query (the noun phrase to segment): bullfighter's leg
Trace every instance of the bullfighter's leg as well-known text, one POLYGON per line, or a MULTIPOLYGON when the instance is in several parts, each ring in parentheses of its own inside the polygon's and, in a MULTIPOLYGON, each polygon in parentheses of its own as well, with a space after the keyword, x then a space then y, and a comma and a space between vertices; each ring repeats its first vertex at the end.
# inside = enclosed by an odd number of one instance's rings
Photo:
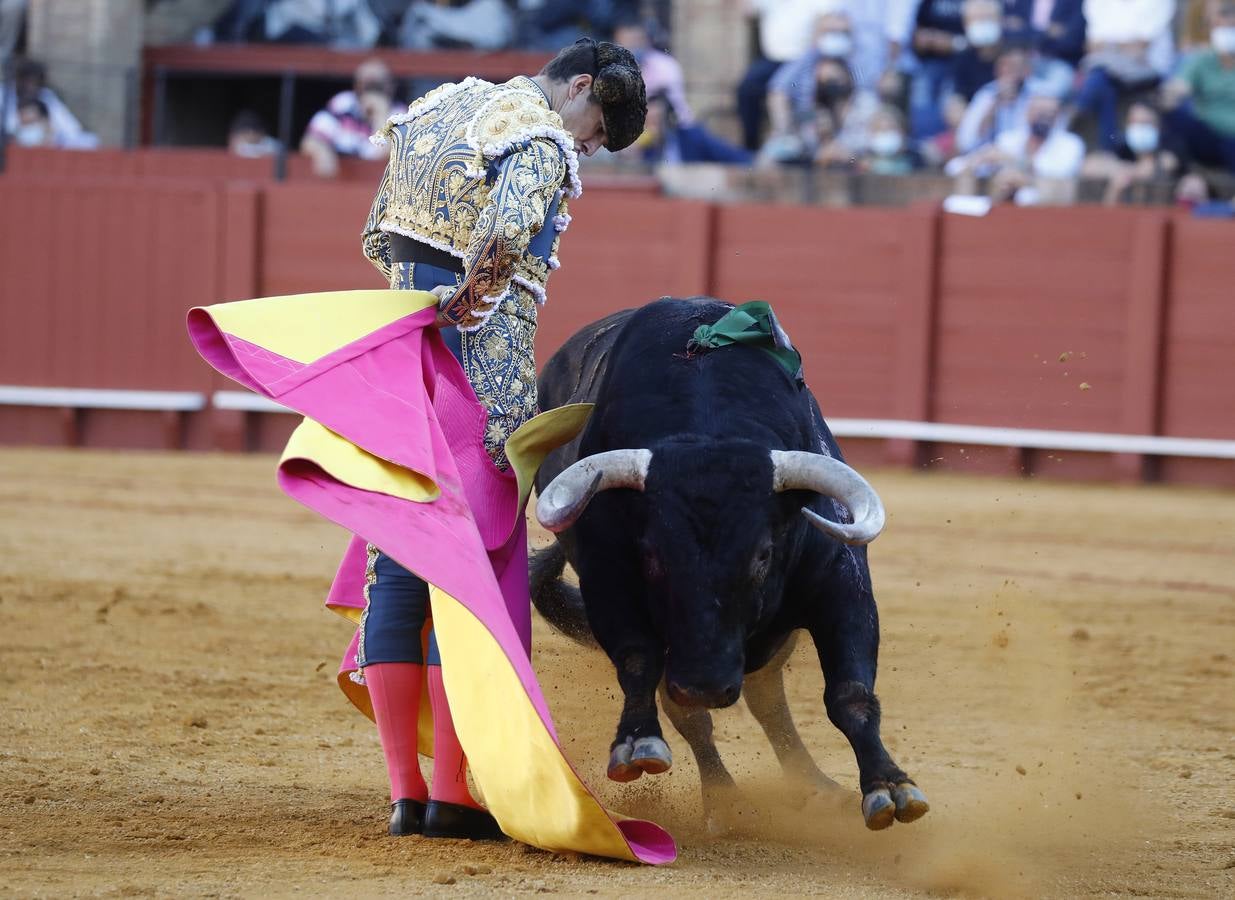
POLYGON ((825 678, 824 701, 830 721, 847 737, 855 753, 863 796, 862 810, 868 829, 877 830, 890 826, 894 821, 912 822, 930 810, 925 796, 892 759, 880 737, 881 708, 874 690, 879 636, 877 611, 865 566, 858 564, 858 551, 846 548, 828 572, 828 581, 808 605, 815 617, 810 626, 825 678))
POLYGON ((666 684, 662 682, 660 686, 661 705, 676 730, 685 738, 693 753, 700 773, 703 806, 709 830, 715 833, 727 830, 732 824, 732 814, 741 809, 742 804, 735 802, 738 792, 736 784, 724 764, 714 743, 712 715, 706 707, 684 707, 675 702, 669 695, 666 684))
POLYGON ((818 791, 840 791, 840 785, 822 773, 805 746, 796 727, 787 703, 784 684, 783 668, 796 644, 796 635, 792 635, 764 667, 747 675, 744 680, 743 693, 748 707, 763 729, 785 772, 789 777, 803 785, 818 791))
POLYGON ((624 705, 611 751, 607 774, 610 779, 621 782, 633 781, 645 773, 658 774, 668 771, 672 764, 671 753, 663 738, 656 702, 656 689, 664 674, 665 649, 648 622, 640 621, 629 598, 622 595, 621 586, 610 571, 590 573, 584 563, 579 573, 582 593, 587 600, 588 622, 597 641, 613 663, 624 698, 624 705))

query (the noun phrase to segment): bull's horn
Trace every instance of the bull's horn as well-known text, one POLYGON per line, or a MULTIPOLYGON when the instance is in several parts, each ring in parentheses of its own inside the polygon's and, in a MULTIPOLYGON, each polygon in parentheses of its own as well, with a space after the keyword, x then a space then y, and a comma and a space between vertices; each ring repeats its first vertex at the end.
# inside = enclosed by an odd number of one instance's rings
POLYGON ((885 510, 878 495, 870 484, 856 471, 842 462, 824 455, 801 451, 774 451, 770 451, 774 469, 773 486, 776 492, 788 490, 810 490, 838 500, 850 510, 854 521, 850 524, 831 522, 804 506, 802 512, 815 528, 827 535, 848 544, 861 545, 871 542, 881 533, 885 523, 885 510))
POLYGON ((652 454, 648 449, 622 449, 603 452, 578 460, 558 475, 539 496, 536 511, 539 522, 548 530, 557 533, 569 528, 577 520, 596 493, 615 488, 624 488, 643 491, 652 454))

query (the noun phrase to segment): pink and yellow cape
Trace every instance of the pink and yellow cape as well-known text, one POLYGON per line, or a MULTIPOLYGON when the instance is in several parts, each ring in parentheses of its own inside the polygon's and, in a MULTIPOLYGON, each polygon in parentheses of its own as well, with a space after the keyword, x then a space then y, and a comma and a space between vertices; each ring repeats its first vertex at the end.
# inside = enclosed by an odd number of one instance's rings
MULTIPOLYGON (((486 416, 460 366, 433 328, 437 298, 425 292, 377 290, 309 294, 235 302, 190 310, 187 326, 196 348, 214 368, 243 385, 307 416, 291 437, 277 469, 278 483, 289 495, 354 534, 326 602, 329 607, 357 624, 364 605, 366 542, 374 544, 430 584, 432 612, 454 724, 488 808, 508 835, 532 845, 655 864, 670 862, 677 856, 673 839, 657 825, 608 812, 577 775, 564 754, 531 664, 525 506, 536 470, 546 453, 577 435, 590 409, 570 405, 538 416, 519 428, 506 443, 511 469, 499 472, 483 449, 486 416)), ((355 679, 355 636, 340 667, 339 684, 357 707, 372 717, 367 689, 355 679)), ((421 747, 431 747, 430 703, 422 702, 421 747)))

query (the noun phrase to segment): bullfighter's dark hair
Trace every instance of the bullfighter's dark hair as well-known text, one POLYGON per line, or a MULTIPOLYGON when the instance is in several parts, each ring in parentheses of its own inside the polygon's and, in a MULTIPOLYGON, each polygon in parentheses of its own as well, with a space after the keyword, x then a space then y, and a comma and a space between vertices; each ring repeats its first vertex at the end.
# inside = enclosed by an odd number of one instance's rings
POLYGON ((563 49, 541 70, 541 74, 555 81, 567 81, 582 73, 593 77, 591 100, 601 104, 607 137, 606 147, 612 151, 623 149, 633 143, 643 131, 647 107, 646 90, 637 61, 629 50, 609 42, 598 42, 590 38, 583 38, 563 49))

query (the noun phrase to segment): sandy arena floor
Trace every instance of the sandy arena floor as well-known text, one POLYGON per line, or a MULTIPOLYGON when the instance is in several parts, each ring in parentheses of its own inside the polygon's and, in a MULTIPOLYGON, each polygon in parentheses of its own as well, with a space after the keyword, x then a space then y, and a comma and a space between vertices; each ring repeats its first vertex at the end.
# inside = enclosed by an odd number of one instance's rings
MULTIPOLYGON (((751 799, 737 834, 711 839, 700 826, 697 776, 681 738, 667 733, 679 763, 670 774, 621 788, 602 777, 618 703, 609 664, 537 624, 537 667, 571 754, 611 806, 665 822, 681 840, 681 860, 660 870, 518 847, 385 837, 385 773, 375 731, 344 702, 332 679, 348 626, 319 606, 345 537, 276 492, 270 458, 4 450, 0 463, 0 896, 351 896, 524 894, 732 897, 814 894, 843 897, 909 897, 926 895, 1235 897, 1235 495, 1197 490, 1096 487, 877 472, 872 477, 890 509, 890 526, 871 553, 884 627, 880 679, 888 744, 934 802, 927 819, 878 834, 864 831, 855 799, 841 811, 783 796, 773 755, 743 705, 718 715, 722 751, 751 799)), ((802 646, 790 667, 790 702, 823 770, 856 789, 853 756, 821 709, 821 675, 802 646)))

